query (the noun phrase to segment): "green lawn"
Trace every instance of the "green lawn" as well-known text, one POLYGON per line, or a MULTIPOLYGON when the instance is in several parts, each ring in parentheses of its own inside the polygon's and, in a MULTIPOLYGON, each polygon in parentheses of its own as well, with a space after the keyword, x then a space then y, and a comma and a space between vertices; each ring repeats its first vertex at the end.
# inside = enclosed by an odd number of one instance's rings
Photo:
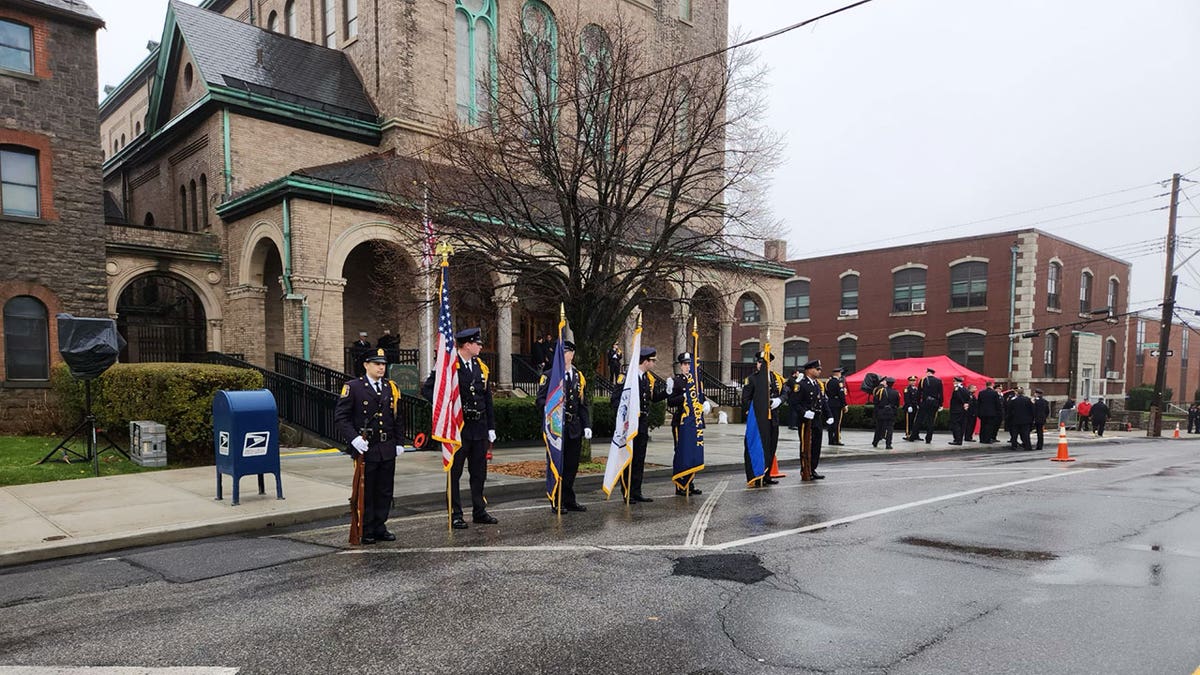
MULTIPOLYGON (((13 485, 91 477, 95 476, 91 462, 82 460, 70 454, 71 464, 60 461, 49 461, 42 465, 36 463, 59 444, 60 438, 37 436, 0 436, 0 486, 13 485)), ((105 476, 159 470, 138 466, 113 449, 100 455, 100 475, 105 476)), ((70 445, 80 455, 86 454, 83 444, 77 440, 70 445)))

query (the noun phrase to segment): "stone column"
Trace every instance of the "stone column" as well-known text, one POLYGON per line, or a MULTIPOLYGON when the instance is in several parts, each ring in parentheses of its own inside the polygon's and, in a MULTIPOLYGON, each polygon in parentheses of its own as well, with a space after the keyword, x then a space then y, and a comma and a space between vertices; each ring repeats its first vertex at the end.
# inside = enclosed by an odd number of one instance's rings
POLYGON ((219 319, 210 319, 208 322, 208 349, 212 351, 223 352, 223 343, 222 328, 223 320, 219 319))
POLYGON ((687 351, 691 349, 689 337, 690 333, 689 318, 690 320, 690 311, 688 306, 682 303, 677 303, 676 310, 672 317, 674 324, 674 351, 670 356, 672 363, 677 354, 687 351))
MULTIPOLYGON (((222 333, 222 346, 233 352, 242 352, 248 362, 264 367, 272 367, 267 362, 264 333, 258 330, 263 323, 267 290, 266 286, 244 285, 237 285, 226 290, 226 315, 231 324, 227 336, 222 333)), ((279 330, 279 327, 263 327, 263 330, 279 330)))
POLYGON ((512 337, 513 333, 512 314, 512 309, 517 300, 510 289, 506 288, 496 293, 492 298, 497 310, 497 350, 498 370, 497 389, 508 391, 513 389, 512 358, 512 337))
POLYGON ((719 338, 720 378, 722 382, 728 383, 732 382, 731 372, 732 352, 732 334, 733 320, 720 320, 719 325, 720 330, 719 338))

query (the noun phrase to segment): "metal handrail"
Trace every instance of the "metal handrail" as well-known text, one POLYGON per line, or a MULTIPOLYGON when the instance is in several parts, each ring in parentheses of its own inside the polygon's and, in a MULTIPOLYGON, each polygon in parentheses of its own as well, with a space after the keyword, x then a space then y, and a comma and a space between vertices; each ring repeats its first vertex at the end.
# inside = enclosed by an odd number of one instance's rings
MULTIPOLYGON (((383 348, 389 364, 416 365, 418 361, 419 349, 404 349, 394 346, 383 348)), ((365 350, 352 345, 345 348, 344 353, 344 367, 347 372, 357 372, 364 355, 375 352, 375 347, 365 350)))
POLYGON ((352 375, 335 370, 289 354, 276 352, 274 356, 274 368, 276 372, 286 376, 321 388, 331 392, 338 392, 347 380, 354 379, 352 375))

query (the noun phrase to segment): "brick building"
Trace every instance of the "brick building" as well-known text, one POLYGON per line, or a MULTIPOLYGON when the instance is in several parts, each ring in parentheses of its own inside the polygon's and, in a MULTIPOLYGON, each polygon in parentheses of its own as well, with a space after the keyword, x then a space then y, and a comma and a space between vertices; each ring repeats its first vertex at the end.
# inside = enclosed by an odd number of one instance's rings
MULTIPOLYGON (((376 168, 437 141, 446 120, 474 120, 479 116, 481 71, 470 63, 516 36, 525 13, 536 12, 544 30, 554 32, 556 8, 601 26, 617 13, 653 37, 651 49, 671 45, 702 53, 726 44, 727 0, 652 3, 641 0, 605 0, 594 3, 478 0, 437 3, 333 0, 207 0, 198 7, 171 1, 161 39, 145 62, 103 101, 100 136, 105 151, 104 188, 111 205, 107 246, 108 306, 130 343, 127 360, 161 360, 204 349, 243 353, 249 361, 270 365, 273 353, 284 352, 342 369, 346 347, 362 329, 374 340, 386 327, 399 337, 401 348, 419 349, 426 363, 433 325, 418 307, 424 302, 419 211, 397 215, 384 186, 373 180, 376 168), (381 241, 400 246, 395 266, 413 287, 397 289, 394 306, 374 317, 367 291, 380 268, 374 249, 381 241)), ((667 280, 645 303, 647 341, 682 349, 688 306, 705 307, 701 356, 730 365, 734 297, 743 290, 716 276, 684 282, 667 280)), ((503 287, 515 280, 495 276, 454 300, 457 320, 482 325, 495 349, 499 386, 513 382, 509 354, 527 352, 535 337, 552 327, 557 313, 503 287)), ((759 274, 752 286, 771 304, 781 298, 787 267, 750 255, 759 274)))
POLYGON ((738 305, 735 360, 751 361, 764 336, 763 323, 769 321, 773 352, 781 353, 785 372, 812 357, 844 366, 848 373, 879 359, 945 354, 968 368, 1003 381, 1043 389, 1047 397, 1059 401, 1068 396, 1123 396, 1126 385, 1129 322, 1123 317, 1127 311, 1130 264, 1047 233, 1031 229, 790 261, 795 275, 786 282, 781 315, 768 315, 753 292, 742 296, 738 305))
MULTIPOLYGON (((1172 391, 1171 401, 1186 406, 1189 401, 1200 400, 1196 396, 1200 387, 1200 361, 1190 359, 1190 351, 1193 347, 1200 348, 1200 323, 1191 311, 1181 312, 1172 323, 1166 371, 1166 388, 1172 391)), ((1160 356, 1159 342, 1161 334, 1161 313, 1157 310, 1130 315, 1126 319, 1130 338, 1129 349, 1126 359, 1129 366, 1129 387, 1155 384, 1160 356)))
POLYGON ((103 258, 96 253, 103 249, 105 238, 98 139, 96 30, 105 24, 84 2, 60 0, 10 0, 0 5, 0 189, 0 236, 5 244, 0 252, 0 342, 0 430, 17 431, 36 428, 47 405, 50 369, 60 361, 54 315, 62 311, 82 316, 104 316, 106 290, 103 258))

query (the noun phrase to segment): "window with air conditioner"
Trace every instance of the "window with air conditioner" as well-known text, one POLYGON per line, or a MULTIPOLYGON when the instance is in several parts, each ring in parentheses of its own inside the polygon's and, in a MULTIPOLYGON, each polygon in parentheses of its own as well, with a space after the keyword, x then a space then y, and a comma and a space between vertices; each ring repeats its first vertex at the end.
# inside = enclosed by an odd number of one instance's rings
POLYGON ((924 311, 926 295, 926 270, 921 268, 907 268, 895 272, 893 276, 893 312, 910 312, 924 311))

